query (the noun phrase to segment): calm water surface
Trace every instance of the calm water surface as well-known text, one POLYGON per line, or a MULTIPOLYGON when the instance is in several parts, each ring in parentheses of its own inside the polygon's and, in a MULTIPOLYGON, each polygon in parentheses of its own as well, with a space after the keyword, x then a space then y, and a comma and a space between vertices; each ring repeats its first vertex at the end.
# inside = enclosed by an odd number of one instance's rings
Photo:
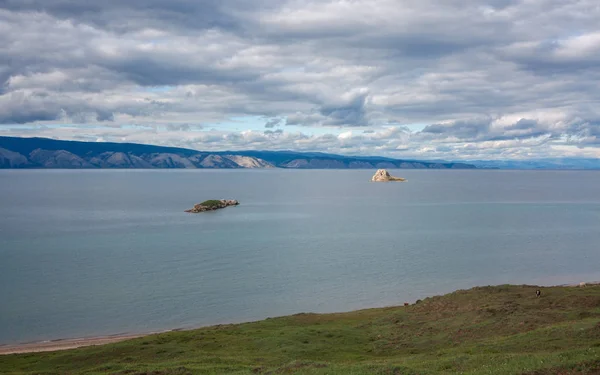
POLYGON ((42 340, 152 331, 258 319, 301 312, 330 312, 396 304, 471 286, 505 283, 561 284, 600 279, 600 172, 554 171, 393 171, 409 180, 405 183, 369 183, 373 171, 224 170, 90 171, 0 171, 0 344, 42 340), (239 199, 242 205, 212 213, 186 214, 182 211, 210 197, 239 199))

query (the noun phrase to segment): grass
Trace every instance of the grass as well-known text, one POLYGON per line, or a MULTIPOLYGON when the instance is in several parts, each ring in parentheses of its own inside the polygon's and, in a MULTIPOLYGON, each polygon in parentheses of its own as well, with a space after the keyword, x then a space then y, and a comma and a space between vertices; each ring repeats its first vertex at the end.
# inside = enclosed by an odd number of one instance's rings
POLYGON ((430 298, 409 306, 382 308, 335 314, 300 314, 250 323, 209 327, 190 331, 164 333, 109 345, 58 352, 24 354, 0 356, 0 374, 99 374, 132 375, 245 374, 434 374, 573 374, 600 374, 600 286, 589 286, 584 288, 558 287, 541 288, 543 296, 535 298, 536 286, 505 286, 479 287, 430 298))
POLYGON ((213 207, 220 207, 222 204, 223 203, 219 200, 207 200, 203 202, 199 205, 212 208, 213 207))

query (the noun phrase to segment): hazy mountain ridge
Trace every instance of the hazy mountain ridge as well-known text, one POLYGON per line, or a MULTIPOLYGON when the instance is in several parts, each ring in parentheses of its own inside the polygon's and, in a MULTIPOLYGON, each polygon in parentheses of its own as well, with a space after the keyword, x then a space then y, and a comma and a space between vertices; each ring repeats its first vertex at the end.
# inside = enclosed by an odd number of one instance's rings
POLYGON ((600 169, 600 159, 588 158, 549 158, 547 159, 515 160, 471 160, 467 162, 474 165, 478 168, 485 169, 516 169, 531 170, 535 169, 558 170, 595 170, 600 169))
POLYGON ((423 168, 446 169, 465 169, 476 168, 472 165, 464 163, 415 161, 413 160, 400 160, 382 157, 358 157, 337 155, 314 152, 272 151, 234 151, 206 152, 182 148, 126 143, 89 142, 65 141, 41 138, 0 137, 0 168, 267 168, 316 169, 348 169, 399 168, 408 169, 423 168))

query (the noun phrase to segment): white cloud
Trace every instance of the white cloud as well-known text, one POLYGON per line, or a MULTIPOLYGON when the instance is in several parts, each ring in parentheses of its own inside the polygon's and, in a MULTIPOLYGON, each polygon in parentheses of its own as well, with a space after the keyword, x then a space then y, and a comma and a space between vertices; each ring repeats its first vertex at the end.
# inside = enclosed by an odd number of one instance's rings
POLYGON ((472 158, 513 158, 558 156, 565 154, 596 155, 600 137, 600 26, 600 10, 595 0, 486 1, 396 0, 258 0, 251 3, 239 0, 175 1, 128 1, 81 2, 74 0, 8 0, 0 3, 0 123, 55 125, 50 127, 14 125, 7 134, 129 141, 177 145, 201 149, 262 148, 296 149, 397 156, 463 159, 472 158), (256 118, 260 125, 247 131, 226 129, 218 125, 236 117, 256 118), (411 132, 401 125, 425 124, 422 132, 411 132))

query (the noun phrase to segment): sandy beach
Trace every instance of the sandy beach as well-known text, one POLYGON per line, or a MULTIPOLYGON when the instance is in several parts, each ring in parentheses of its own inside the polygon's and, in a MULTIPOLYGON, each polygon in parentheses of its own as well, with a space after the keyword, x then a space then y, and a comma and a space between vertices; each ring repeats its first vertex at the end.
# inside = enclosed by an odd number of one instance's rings
POLYGON ((55 351, 73 349, 81 347, 100 345, 108 344, 145 336, 144 334, 130 335, 113 336, 89 338, 57 340, 12 345, 0 345, 0 355, 23 353, 55 351))

